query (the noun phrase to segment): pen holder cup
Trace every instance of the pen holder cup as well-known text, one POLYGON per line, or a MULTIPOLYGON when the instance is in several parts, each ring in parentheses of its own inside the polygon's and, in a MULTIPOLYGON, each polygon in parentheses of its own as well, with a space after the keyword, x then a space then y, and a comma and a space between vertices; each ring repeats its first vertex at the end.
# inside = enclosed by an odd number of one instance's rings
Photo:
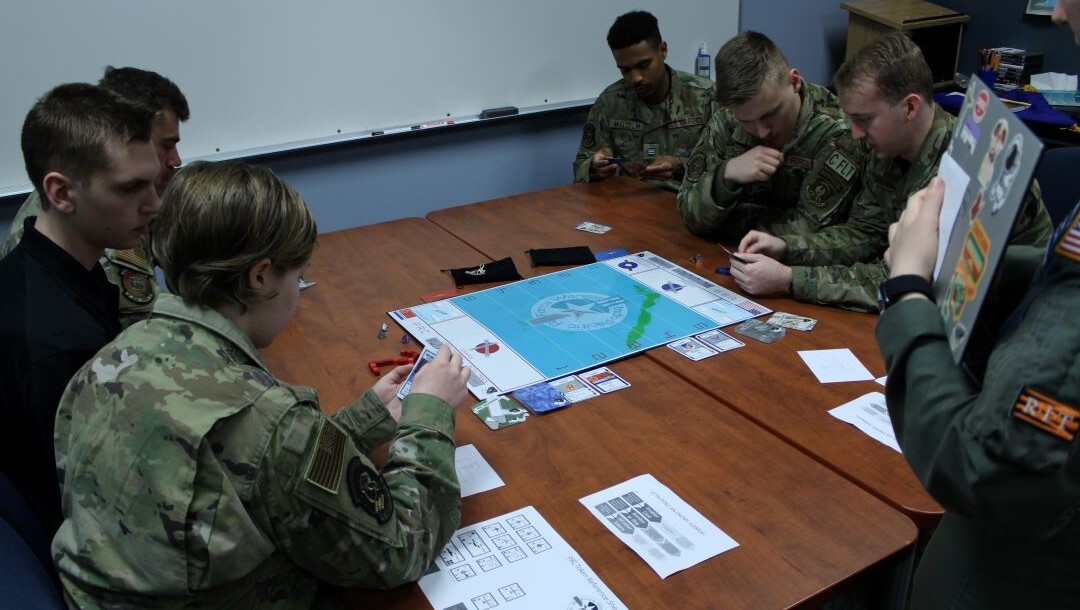
POLYGON ((979 70, 978 75, 979 79, 989 87, 993 89, 996 79, 997 75, 997 71, 993 70, 979 70))

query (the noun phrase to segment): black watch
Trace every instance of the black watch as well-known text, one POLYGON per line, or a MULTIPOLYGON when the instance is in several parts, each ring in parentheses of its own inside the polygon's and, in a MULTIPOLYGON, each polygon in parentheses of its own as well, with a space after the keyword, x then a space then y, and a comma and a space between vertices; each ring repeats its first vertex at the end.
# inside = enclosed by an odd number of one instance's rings
POLYGON ((916 275, 901 275, 886 280, 879 285, 878 292, 879 309, 883 311, 898 302, 902 296, 914 292, 923 294, 932 302, 934 302, 934 293, 931 284, 923 277, 916 275))

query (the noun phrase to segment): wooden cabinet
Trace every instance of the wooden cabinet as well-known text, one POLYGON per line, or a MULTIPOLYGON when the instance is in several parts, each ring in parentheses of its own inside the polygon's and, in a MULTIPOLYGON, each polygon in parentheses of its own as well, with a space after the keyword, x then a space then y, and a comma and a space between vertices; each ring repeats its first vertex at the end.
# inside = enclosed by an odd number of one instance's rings
POLYGON ((966 14, 921 0, 868 0, 859 2, 843 2, 840 7, 849 11, 849 23, 847 36, 846 57, 850 57, 864 45, 881 36, 896 31, 906 32, 922 51, 930 67, 936 88, 951 86, 956 72, 964 24, 971 18, 966 14))

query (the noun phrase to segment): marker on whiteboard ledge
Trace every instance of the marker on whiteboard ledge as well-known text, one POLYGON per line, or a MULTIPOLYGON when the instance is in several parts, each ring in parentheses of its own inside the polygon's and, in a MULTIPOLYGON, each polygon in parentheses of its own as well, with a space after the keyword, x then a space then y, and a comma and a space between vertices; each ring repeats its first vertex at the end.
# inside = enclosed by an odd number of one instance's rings
POLYGON ((482 110, 479 116, 480 119, 487 119, 503 117, 517 115, 519 112, 517 107, 508 106, 506 107, 501 107, 482 110))
POLYGON ((455 121, 452 119, 448 119, 444 120, 440 120, 427 122, 422 124, 421 128, 425 129, 429 128, 454 125, 455 121))

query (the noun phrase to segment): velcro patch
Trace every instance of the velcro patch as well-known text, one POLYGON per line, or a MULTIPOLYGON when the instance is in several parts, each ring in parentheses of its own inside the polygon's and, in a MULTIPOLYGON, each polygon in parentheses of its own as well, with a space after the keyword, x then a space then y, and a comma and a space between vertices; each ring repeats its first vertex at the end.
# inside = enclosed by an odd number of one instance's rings
POLYGON ((1076 214, 1071 220, 1068 229, 1062 232, 1055 245, 1054 252, 1059 255, 1075 262, 1080 262, 1080 214, 1076 214))
POLYGON ((785 156, 784 161, 784 165, 794 169, 806 171, 812 167, 812 160, 806 157, 790 155, 791 156, 785 156))
POLYGON ((850 182, 858 170, 858 165, 840 151, 834 151, 826 161, 826 166, 833 171, 845 182, 850 182))
POLYGON ((151 275, 125 267, 120 267, 119 271, 122 294, 129 300, 137 304, 144 305, 154 300, 153 283, 155 280, 151 275))
POLYGON ((688 126, 701 125, 705 124, 706 120, 704 115, 701 116, 687 117, 671 121, 668 125, 671 128, 679 128, 688 126))
POLYGON ((698 152, 691 157, 687 162, 686 171, 687 178, 691 181, 698 181, 705 172, 707 168, 707 161, 704 153, 698 152))
POLYGON ((595 146, 596 140, 595 135, 595 127, 590 121, 584 126, 582 141, 582 147, 586 149, 590 149, 595 146))
POLYGON ((321 427, 315 443, 314 455, 305 474, 305 480, 313 485, 330 493, 337 494, 342 470, 344 449, 346 438, 345 433, 329 419, 323 418, 321 427))
POLYGON ((1063 440, 1071 442, 1075 437, 1077 431, 1080 426, 1080 411, 1045 393, 1026 387, 1020 392, 1013 409, 1013 414, 1015 418, 1063 440))
POLYGON ((126 263, 138 270, 151 270, 150 265, 146 257, 140 249, 133 248, 125 250, 115 250, 113 254, 113 260, 117 263, 126 263))
POLYGON ((620 129, 625 129, 639 131, 645 131, 645 124, 638 121, 628 120, 616 119, 610 121, 611 128, 620 129))
POLYGON ((355 505, 363 509, 377 519, 380 524, 384 524, 388 522, 393 514, 393 502, 390 496, 388 487, 383 477, 365 464, 359 457, 353 457, 348 466, 347 478, 350 497, 355 505))

